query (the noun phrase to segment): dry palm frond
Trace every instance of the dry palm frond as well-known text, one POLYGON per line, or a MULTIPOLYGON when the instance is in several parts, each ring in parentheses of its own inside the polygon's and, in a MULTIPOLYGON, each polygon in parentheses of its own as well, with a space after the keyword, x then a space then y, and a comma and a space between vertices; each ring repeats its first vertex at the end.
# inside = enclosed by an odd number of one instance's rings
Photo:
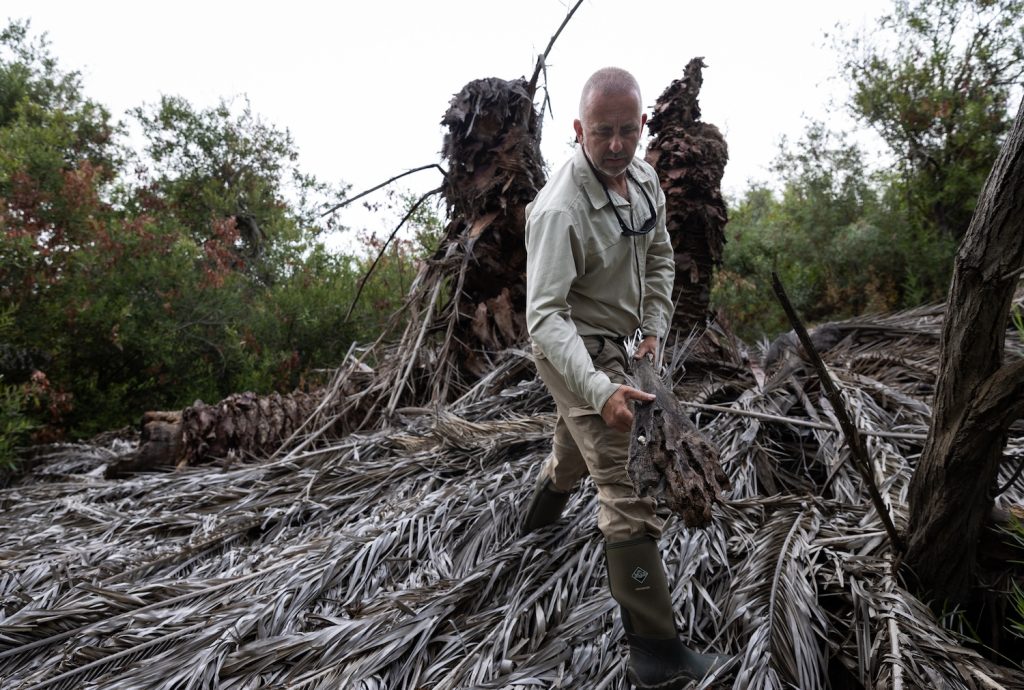
MULTIPOLYGON (((523 537, 517 527, 537 465, 549 451, 553 409, 522 352, 509 350, 491 375, 464 389, 452 405, 396 406, 390 426, 336 437, 321 431, 339 411, 328 409, 296 433, 290 447, 265 460, 106 479, 103 470, 116 453, 82 446, 56 447, 38 457, 30 475, 0 493, 0 673, 5 687, 382 688, 625 688, 623 632, 607 589, 594 490, 587 481, 571 499, 561 523, 523 537)), ((984 659, 892 577, 892 551, 858 474, 851 469, 831 411, 812 377, 797 361, 787 374, 758 379, 739 357, 712 367, 710 351, 729 352, 726 340, 712 327, 706 344, 689 344, 690 358, 666 358, 690 369, 673 377, 678 395, 715 403, 695 414, 696 423, 719 447, 734 489, 705 531, 690 531, 671 521, 661 541, 681 628, 692 646, 734 654, 733 687, 827 687, 837 667, 871 687, 1024 688, 1022 671, 984 659)), ((924 396, 937 358, 934 333, 941 315, 924 309, 916 314, 858 320, 826 357, 856 424, 867 432, 907 431, 906 436, 866 436, 874 475, 896 525, 906 524, 906 491, 930 412, 924 396), (858 328, 881 340, 875 350, 855 336, 858 328)), ((1000 482, 1010 482, 1024 438, 1010 440, 1000 482)), ((1004 511, 1023 503, 1020 481, 996 499, 1004 511)), ((358 407, 357 392, 339 401, 358 407)))
POLYGON ((750 556, 736 573, 736 580, 742 583, 728 600, 725 613, 726 623, 741 627, 741 634, 749 639, 742 661, 742 669, 738 675, 737 686, 753 688, 770 688, 788 685, 807 689, 824 687, 826 617, 818 603, 812 573, 816 565, 812 545, 823 517, 811 504, 796 510, 777 511, 756 533, 750 545, 750 556))

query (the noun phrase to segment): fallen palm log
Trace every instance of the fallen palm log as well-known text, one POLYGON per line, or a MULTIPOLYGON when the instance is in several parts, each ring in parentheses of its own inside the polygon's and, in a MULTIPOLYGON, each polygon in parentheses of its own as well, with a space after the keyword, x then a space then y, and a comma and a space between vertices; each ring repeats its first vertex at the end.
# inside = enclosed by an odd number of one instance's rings
POLYGON ((199 401, 181 411, 150 411, 143 415, 140 448, 108 464, 105 477, 111 478, 133 472, 198 464, 203 461, 218 460, 228 463, 247 457, 269 457, 302 426, 325 400, 323 391, 306 392, 297 391, 287 395, 273 394, 262 396, 249 392, 231 395, 213 406, 199 401))
POLYGON ((627 470, 639 496, 654 496, 663 500, 671 510, 682 517, 687 527, 704 527, 711 523, 712 506, 729 486, 729 481, 721 467, 718 449, 701 434, 685 413, 673 393, 659 378, 651 361, 646 358, 634 361, 633 372, 641 389, 656 395, 655 401, 639 405, 635 413, 627 470))
POLYGON ((140 445, 135 451, 125 454, 108 464, 104 474, 108 478, 118 477, 129 473, 176 465, 182 458, 182 413, 178 411, 149 411, 142 415, 140 445))

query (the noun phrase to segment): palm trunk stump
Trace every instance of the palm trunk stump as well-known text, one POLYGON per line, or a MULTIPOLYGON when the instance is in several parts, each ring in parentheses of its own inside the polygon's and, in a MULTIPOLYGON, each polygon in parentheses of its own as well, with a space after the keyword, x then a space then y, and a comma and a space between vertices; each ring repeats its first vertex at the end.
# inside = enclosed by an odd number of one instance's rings
POLYGON ((703 82, 704 59, 697 57, 688 62, 682 79, 673 81, 658 99, 648 124, 652 137, 645 158, 657 171, 666 199, 666 225, 673 246, 676 275, 672 298, 677 305, 671 327, 687 332, 706 323, 710 307, 710 298, 714 269, 721 264, 727 218, 727 208, 721 192, 721 182, 728 157, 727 143, 717 127, 700 121, 699 93, 703 82))

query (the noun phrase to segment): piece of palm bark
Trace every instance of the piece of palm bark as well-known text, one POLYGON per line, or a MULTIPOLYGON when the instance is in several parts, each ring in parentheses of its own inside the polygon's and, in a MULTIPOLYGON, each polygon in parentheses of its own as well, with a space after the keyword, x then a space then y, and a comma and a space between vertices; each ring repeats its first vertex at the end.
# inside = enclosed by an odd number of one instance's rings
POLYGON ((181 458, 183 450, 182 435, 182 415, 180 411, 151 411, 145 413, 142 419, 140 444, 137 449, 116 459, 107 465, 104 473, 106 478, 122 477, 135 472, 154 470, 163 467, 173 467, 181 458))
POLYGON ((729 485, 728 479, 720 467, 718 449, 701 434, 683 411, 671 390, 657 376, 652 362, 646 358, 633 361, 633 372, 639 389, 656 395, 656 401, 638 404, 634 412, 634 422, 631 436, 627 471, 639 496, 652 496, 662 501, 674 512, 681 516, 687 527, 701 527, 710 524, 712 505, 729 485))

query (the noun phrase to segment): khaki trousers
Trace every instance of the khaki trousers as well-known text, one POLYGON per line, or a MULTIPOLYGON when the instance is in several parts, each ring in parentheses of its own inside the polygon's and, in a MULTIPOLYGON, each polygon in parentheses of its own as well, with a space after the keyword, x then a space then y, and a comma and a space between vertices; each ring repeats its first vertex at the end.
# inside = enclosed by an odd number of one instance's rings
MULTIPOLYGON (((557 491, 571 492, 579 479, 589 474, 597 487, 599 505, 598 526, 608 543, 624 541, 647 535, 657 539, 661 534, 664 522, 655 515, 655 501, 651 498, 641 498, 637 496, 626 470, 630 434, 617 432, 606 425, 599 413, 586 401, 569 390, 562 376, 538 350, 534 347, 535 362, 540 375, 556 403, 557 415, 552 452, 541 467, 541 475, 550 479, 557 491)), ((596 367, 607 374, 614 383, 625 383, 626 352, 621 342, 595 336, 584 336, 583 340, 596 367)))

